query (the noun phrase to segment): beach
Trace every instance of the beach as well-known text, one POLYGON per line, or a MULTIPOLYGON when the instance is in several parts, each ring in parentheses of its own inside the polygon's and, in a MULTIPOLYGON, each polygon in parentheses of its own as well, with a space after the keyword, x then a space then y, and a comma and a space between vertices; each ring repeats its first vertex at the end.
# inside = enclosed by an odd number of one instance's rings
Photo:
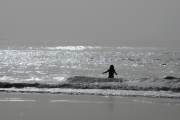
POLYGON ((56 46, 52 47, 46 46, 36 46, 32 47, 24 46, 5 46, 0 48, 0 56, 1 60, 0 65, 0 112, 1 120, 83 120, 178 120, 180 117, 180 76, 179 72, 180 66, 179 49, 157 48, 115 47, 87 46, 56 46), (102 74, 102 72, 108 70, 109 66, 113 64, 115 67, 117 74, 114 79, 112 78, 107 78, 109 74, 102 74))
POLYGON ((180 32, 180 1, 176 0, 135 0, 83 0, 17 0, 0 0, 0 15, 2 16, 0 22, 1 29, 0 30, 0 120, 179 120, 180 116, 180 37, 179 30, 180 32))
POLYGON ((52 94, 42 94, 12 93, 5 93, 1 92, 0 95, 0 115, 2 120, 58 120, 56 119, 65 120, 178 120, 180 117, 179 111, 180 109, 180 99, 160 98, 135 97, 126 97, 118 96, 120 97, 111 96, 107 96, 85 95, 74 95, 52 94))

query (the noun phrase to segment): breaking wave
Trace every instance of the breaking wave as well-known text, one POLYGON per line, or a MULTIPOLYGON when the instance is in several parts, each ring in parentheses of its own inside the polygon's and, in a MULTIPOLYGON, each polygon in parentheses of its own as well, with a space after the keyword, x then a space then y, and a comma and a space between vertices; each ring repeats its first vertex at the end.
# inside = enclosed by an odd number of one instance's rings
MULTIPOLYGON (((0 88, 24 88, 28 87, 39 88, 61 88, 80 89, 101 89, 118 90, 125 90, 144 91, 167 91, 176 92, 180 92, 180 87, 178 86, 167 85, 157 86, 144 86, 132 85, 128 85, 128 80, 124 80, 123 78, 114 79, 110 78, 98 78, 79 76, 74 76, 76 77, 71 77, 66 80, 65 82, 61 82, 57 84, 53 83, 54 84, 48 83, 49 84, 41 83, 16 83, 4 82, 0 82, 0 88)), ((173 78, 176 79, 176 83, 179 82, 180 82, 180 79, 178 78, 173 78)), ((166 77, 163 79, 174 79, 171 77, 166 77)))

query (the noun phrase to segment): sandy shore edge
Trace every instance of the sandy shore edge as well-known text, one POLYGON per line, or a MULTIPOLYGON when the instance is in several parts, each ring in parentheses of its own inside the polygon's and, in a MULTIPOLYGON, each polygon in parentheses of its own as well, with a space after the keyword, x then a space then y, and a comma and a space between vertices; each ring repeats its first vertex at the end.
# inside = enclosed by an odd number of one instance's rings
POLYGON ((178 120, 180 117, 179 110, 180 112, 180 99, 160 98, 133 97, 119 97, 107 96, 85 95, 66 95, 60 94, 62 95, 56 94, 39 94, 15 93, 0 93, 0 115, 3 120, 55 120, 59 119, 64 120, 132 120, 138 120, 142 119, 147 120, 178 120))

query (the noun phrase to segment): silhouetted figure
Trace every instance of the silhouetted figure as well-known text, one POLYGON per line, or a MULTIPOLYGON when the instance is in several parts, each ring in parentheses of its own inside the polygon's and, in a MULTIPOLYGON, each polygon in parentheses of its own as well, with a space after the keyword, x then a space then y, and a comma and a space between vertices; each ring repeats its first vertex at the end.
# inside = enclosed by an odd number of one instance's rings
POLYGON ((109 74, 108 78, 114 78, 114 74, 118 75, 117 74, 115 70, 113 65, 110 65, 110 68, 106 71, 101 74, 103 74, 109 72, 109 74))

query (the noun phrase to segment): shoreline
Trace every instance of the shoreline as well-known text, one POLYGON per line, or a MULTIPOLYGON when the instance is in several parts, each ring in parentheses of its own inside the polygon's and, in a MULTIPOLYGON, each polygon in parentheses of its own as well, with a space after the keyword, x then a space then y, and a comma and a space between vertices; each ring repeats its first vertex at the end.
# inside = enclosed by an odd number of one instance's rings
POLYGON ((4 93, 21 94, 43 94, 66 95, 82 95, 99 96, 104 96, 121 97, 134 97, 151 98, 156 98, 173 99, 180 99, 180 94, 179 92, 161 91, 145 91, 127 90, 118 90, 100 89, 80 89, 62 88, 63 89, 57 88, 53 88, 49 89, 39 88, 30 89, 28 88, 16 89, 12 88, 2 89, 0 87, 0 93, 4 93))
POLYGON ((1 104, 0 113, 2 120, 9 120, 13 119, 17 120, 25 120, 23 119, 30 120, 34 119, 43 120, 50 120, 48 119, 55 120, 59 119, 68 120, 89 120, 93 119, 100 120, 115 120, 119 119, 128 120, 132 120, 130 119, 137 120, 143 119, 150 120, 161 120, 159 119, 168 120, 177 120, 180 116, 179 112, 180 108, 180 99, 158 98, 136 97, 109 96, 87 95, 74 95, 52 94, 41 94, 35 93, 37 94, 19 93, 0 93, 0 106, 1 104))

